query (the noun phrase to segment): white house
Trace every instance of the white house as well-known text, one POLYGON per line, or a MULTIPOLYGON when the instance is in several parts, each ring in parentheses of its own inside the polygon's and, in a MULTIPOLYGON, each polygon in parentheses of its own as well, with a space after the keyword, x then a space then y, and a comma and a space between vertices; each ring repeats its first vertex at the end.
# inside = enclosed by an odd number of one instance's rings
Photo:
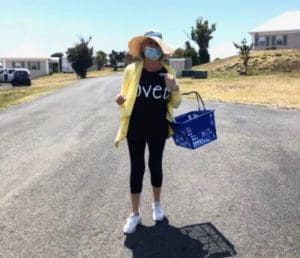
POLYGON ((51 74, 52 72, 52 64, 57 63, 59 62, 56 58, 38 57, 0 57, 0 68, 2 69, 17 68, 26 68, 30 70, 31 76, 33 78, 39 77, 51 74))
POLYGON ((254 49, 258 50, 267 49, 295 49, 300 48, 300 10, 298 11, 294 11, 286 12, 279 16, 274 18, 259 26, 250 31, 254 45, 254 49))
POLYGON ((24 48, 21 47, 10 52, 5 56, 0 58, 0 69, 19 68, 26 68, 30 70, 32 79, 41 76, 48 75, 52 73, 52 66, 55 62, 56 65, 59 61, 58 58, 47 57, 46 55, 42 54, 34 49, 26 47, 24 48))

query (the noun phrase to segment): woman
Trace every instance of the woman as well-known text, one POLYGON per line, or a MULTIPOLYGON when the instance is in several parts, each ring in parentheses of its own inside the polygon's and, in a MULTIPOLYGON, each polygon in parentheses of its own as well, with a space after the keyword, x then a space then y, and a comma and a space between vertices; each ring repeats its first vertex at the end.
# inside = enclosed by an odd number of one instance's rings
POLYGON ((121 91, 116 97, 115 101, 121 108, 121 121, 118 133, 115 142, 115 146, 118 147, 119 141, 126 138, 128 146, 131 165, 130 180, 132 211, 123 229, 124 233, 128 234, 133 233, 141 222, 141 216, 139 210, 145 164, 144 158, 146 145, 148 145, 149 153, 149 159, 148 163, 151 176, 151 182, 153 190, 152 216, 154 221, 162 221, 165 215, 160 203, 160 199, 162 182, 163 177, 162 172, 162 158, 166 139, 171 135, 172 131, 168 123, 172 121, 173 109, 178 107, 181 101, 181 96, 174 72, 170 67, 163 62, 163 59, 172 54, 174 50, 166 44, 162 39, 161 33, 154 31, 150 31, 141 36, 135 37, 129 41, 129 50, 132 56, 142 59, 126 67, 121 91))

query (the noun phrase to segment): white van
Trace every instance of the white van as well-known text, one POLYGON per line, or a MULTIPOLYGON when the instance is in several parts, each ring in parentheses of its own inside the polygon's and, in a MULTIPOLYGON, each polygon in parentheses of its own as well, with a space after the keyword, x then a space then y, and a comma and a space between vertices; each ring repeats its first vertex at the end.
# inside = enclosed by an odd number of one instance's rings
POLYGON ((75 71, 71 68, 73 67, 67 66, 63 66, 62 68, 62 72, 65 73, 72 73, 75 71))

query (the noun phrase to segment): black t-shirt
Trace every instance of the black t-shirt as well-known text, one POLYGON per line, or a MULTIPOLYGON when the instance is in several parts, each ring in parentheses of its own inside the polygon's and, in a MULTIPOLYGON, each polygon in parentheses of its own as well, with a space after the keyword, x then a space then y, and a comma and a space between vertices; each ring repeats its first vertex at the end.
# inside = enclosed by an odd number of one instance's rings
POLYGON ((145 138, 149 137, 156 138, 167 138, 168 134, 168 122, 166 118, 167 110, 167 103, 170 96, 170 92, 166 88, 164 77, 160 73, 167 73, 166 69, 164 68, 154 72, 150 72, 144 69, 143 69, 138 87, 138 90, 136 99, 130 119, 129 127, 127 135, 128 138, 145 138))

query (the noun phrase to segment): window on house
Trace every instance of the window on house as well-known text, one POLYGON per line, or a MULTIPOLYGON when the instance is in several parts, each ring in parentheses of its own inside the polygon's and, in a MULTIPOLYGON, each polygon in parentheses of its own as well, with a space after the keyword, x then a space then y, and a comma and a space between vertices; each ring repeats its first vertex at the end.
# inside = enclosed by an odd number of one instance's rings
POLYGON ((276 38, 276 45, 283 45, 283 35, 277 35, 276 38))
POLYGON ((16 61, 14 66, 12 67, 20 68, 24 68, 25 66, 25 62, 23 61, 16 61))
POLYGON ((259 46, 265 46, 266 44, 266 37, 264 36, 259 36, 259 41, 258 42, 259 46))
POLYGON ((30 70, 40 70, 40 62, 38 61, 31 61, 30 64, 30 70))

